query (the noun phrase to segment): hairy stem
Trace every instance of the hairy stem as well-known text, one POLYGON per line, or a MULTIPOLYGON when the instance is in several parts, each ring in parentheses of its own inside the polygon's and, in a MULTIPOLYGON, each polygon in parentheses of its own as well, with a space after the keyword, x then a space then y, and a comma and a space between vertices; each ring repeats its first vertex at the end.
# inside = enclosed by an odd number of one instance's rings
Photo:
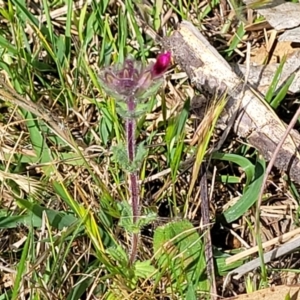
MULTIPOLYGON (((136 107, 133 96, 128 99, 127 105, 129 116, 126 121, 126 134, 127 152, 128 158, 130 163, 133 163, 135 158, 136 144, 135 138, 136 122, 134 117, 133 117, 136 107)), ((133 216, 133 224, 137 223, 140 215, 139 199, 138 172, 134 171, 129 174, 130 192, 131 201, 133 216)), ((132 248, 130 258, 130 263, 132 264, 136 258, 138 245, 138 233, 133 233, 132 240, 132 248)))

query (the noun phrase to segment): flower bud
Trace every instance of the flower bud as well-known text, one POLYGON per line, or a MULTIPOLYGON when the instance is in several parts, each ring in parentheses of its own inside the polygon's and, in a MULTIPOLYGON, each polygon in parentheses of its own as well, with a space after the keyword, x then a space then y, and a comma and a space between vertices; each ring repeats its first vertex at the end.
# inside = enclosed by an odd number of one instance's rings
POLYGON ((153 78, 159 77, 159 76, 163 75, 168 68, 171 60, 171 53, 169 52, 165 52, 167 53, 162 53, 157 56, 156 63, 153 65, 152 70, 152 74, 153 78))

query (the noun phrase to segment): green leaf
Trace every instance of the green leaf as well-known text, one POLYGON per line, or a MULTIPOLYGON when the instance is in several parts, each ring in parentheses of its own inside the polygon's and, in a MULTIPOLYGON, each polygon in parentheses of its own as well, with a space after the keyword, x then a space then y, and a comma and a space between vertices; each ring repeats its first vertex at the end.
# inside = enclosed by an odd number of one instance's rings
POLYGON ((118 262, 118 264, 122 266, 123 267, 127 267, 128 265, 128 256, 124 250, 121 246, 117 246, 115 247, 110 247, 106 250, 108 254, 109 254, 113 261, 118 262))
POLYGON ((154 12, 154 18, 153 23, 155 31, 158 32, 160 28, 161 24, 161 17, 163 5, 163 0, 157 0, 155 1, 154 12))
POLYGON ((231 42, 230 45, 229 49, 226 50, 227 54, 227 57, 230 57, 234 52, 234 51, 237 47, 239 43, 241 43, 242 40, 246 32, 245 28, 243 23, 241 23, 238 28, 236 32, 234 37, 231 42))
POLYGON ((136 13, 133 7, 133 4, 131 0, 126 0, 125 2, 126 8, 128 11, 130 18, 130 23, 132 24, 136 38, 137 41, 140 49, 146 49, 145 44, 143 36, 141 32, 140 27, 137 23, 136 17, 136 13))
POLYGON ((118 36, 117 34, 118 40, 118 47, 119 51, 118 56, 118 61, 121 63, 123 63, 125 59, 126 53, 126 48, 128 35, 127 28, 128 28, 126 15, 124 13, 123 8, 120 7, 119 9, 118 16, 118 36))
POLYGON ((44 211, 46 214, 50 225, 60 230, 64 229, 62 228, 67 228, 74 224, 74 223, 78 221, 78 219, 72 215, 68 214, 64 212, 52 210, 53 209, 48 209, 39 205, 22 199, 18 199, 17 202, 18 204, 32 212, 33 214, 41 219, 42 219, 43 213, 44 211))
POLYGON ((38 158, 39 158, 40 163, 45 164, 42 168, 46 175, 49 176, 56 173, 56 169, 52 163, 53 161, 52 153, 46 142, 45 138, 42 134, 40 130, 39 125, 35 117, 30 112, 26 112, 24 113, 24 117, 26 120, 26 124, 28 128, 30 134, 30 138, 34 149, 38 158))
POLYGON ((231 256, 227 253, 224 253, 216 249, 214 249, 214 256, 217 268, 217 271, 219 276, 224 276, 228 274, 228 272, 242 265, 243 264, 243 260, 240 260, 230 264, 226 264, 226 259, 231 256))
POLYGON ((207 279, 204 275, 206 264, 203 252, 204 250, 203 244, 199 235, 196 230, 190 222, 186 220, 182 220, 177 222, 173 222, 163 226, 158 227, 155 231, 153 241, 153 245, 158 267, 168 273, 172 280, 174 289, 181 292, 187 289, 187 283, 193 284, 196 288, 200 282, 201 283, 206 282, 206 286, 208 287, 207 279))
POLYGON ((213 9, 214 9, 216 5, 219 5, 220 1, 218 0, 210 0, 212 1, 208 2, 206 6, 202 8, 200 13, 199 18, 198 16, 199 21, 204 19, 206 16, 210 14, 213 9))
POLYGON ((242 156, 235 154, 228 154, 216 152, 212 154, 212 158, 215 159, 229 161, 238 164, 244 171, 246 175, 246 187, 248 187, 248 186, 252 180, 255 173, 255 166, 246 158, 242 156))
POLYGON ((125 201, 118 204, 119 208, 120 206, 121 214, 119 222, 119 226, 125 229, 127 232, 132 233, 139 233, 142 227, 143 227, 156 220, 157 218, 157 214, 150 210, 145 213, 147 214, 145 214, 139 218, 137 223, 133 223, 133 217, 132 208, 130 204, 125 201))
POLYGON ((287 93, 290 86, 293 82, 294 79, 296 75, 294 72, 288 79, 284 85, 280 90, 270 104, 273 109, 279 108, 278 107, 283 99, 285 98, 287 93))
POLYGON ((17 273, 14 282, 12 295, 11 299, 14 300, 19 299, 19 292, 22 286, 23 286, 22 281, 27 265, 27 260, 29 252, 29 249, 32 242, 33 236, 33 232, 31 229, 26 239, 25 245, 24 246, 22 252, 21 258, 19 264, 18 262, 17 273))
POLYGON ((137 279, 142 278, 142 279, 151 278, 155 272, 156 270, 156 268, 152 265, 150 260, 147 260, 143 261, 136 261, 134 265, 135 269, 135 276, 137 279))
POLYGON ((191 284, 189 284, 188 287, 187 293, 186 294, 186 298, 184 299, 189 300, 197 300, 194 286, 191 284))
POLYGON ((258 158, 255 167, 255 174, 253 179, 251 183, 248 187, 245 192, 237 202, 223 213, 225 218, 228 223, 230 223, 236 220, 242 216, 245 212, 247 212, 250 207, 257 201, 262 183, 263 181, 265 170, 265 160, 262 158, 258 158))
POLYGON ((237 176, 223 175, 219 176, 217 176, 217 179, 221 181, 223 183, 239 183, 241 182, 241 178, 237 176))
POLYGON ((144 146, 144 142, 142 142, 137 146, 136 155, 136 156, 133 163, 134 170, 139 170, 142 163, 145 158, 147 157, 148 153, 148 149, 144 146))
POLYGON ((287 295, 286 293, 284 300, 291 300, 290 291, 287 295))
POLYGON ((148 153, 148 150, 144 147, 144 143, 140 143, 137 148, 136 153, 135 159, 131 162, 129 161, 126 148, 124 144, 120 143, 112 148, 113 156, 113 160, 120 165, 123 170, 128 172, 131 173, 136 171, 139 170, 142 163, 148 153))
POLYGON ((286 61, 286 56, 284 56, 279 65, 279 66, 276 71, 270 86, 266 94, 265 98, 268 103, 270 103, 275 94, 275 92, 283 70, 283 67, 286 61))
POLYGON ((129 204, 128 202, 121 202, 119 204, 121 211, 121 216, 118 225, 123 228, 128 232, 131 233, 139 233, 139 229, 137 225, 133 223, 133 215, 132 208, 129 204))
POLYGON ((113 117, 112 117, 110 112, 109 111, 107 106, 102 105, 102 106, 98 108, 101 109, 102 117, 100 120, 99 125, 99 130, 98 128, 99 134, 100 136, 103 141, 103 144, 106 145, 109 141, 110 135, 112 134, 114 123, 113 117))
POLYGON ((181 161, 181 157, 184 145, 183 141, 185 134, 185 129, 186 123, 189 113, 190 102, 189 98, 185 103, 182 111, 174 118, 168 120, 168 125, 165 138, 167 144, 169 157, 168 158, 170 164, 173 177, 173 179, 176 175, 179 165, 181 161))
POLYGON ((46 19, 47 25, 49 36, 50 41, 53 43, 54 43, 54 31, 53 24, 51 18, 49 3, 47 0, 43 0, 43 3, 44 15, 46 19))
POLYGON ((121 168, 125 171, 128 171, 130 168, 130 164, 128 159, 127 152, 125 146, 125 145, 120 143, 120 144, 117 145, 112 147, 112 150, 113 154, 112 159, 114 162, 119 164, 121 168))
MULTIPOLYGON (((36 17, 33 16, 27 8, 23 1, 16 0, 12 0, 12 1, 18 9, 20 13, 18 15, 22 20, 24 23, 28 21, 28 20, 34 25, 38 27, 40 23, 39 22, 36 17)), ((47 27, 43 26, 44 29, 47 29, 45 28, 47 27)))
POLYGON ((0 46, 10 53, 16 55, 18 54, 18 49, 2 36, 0 36, 0 46))
POLYGON ((17 228, 20 224, 30 227, 41 227, 42 223, 41 218, 38 217, 32 213, 31 212, 27 214, 19 215, 9 215, 6 211, 6 215, 0 217, 0 227, 1 229, 8 228, 17 228))
POLYGON ((141 229, 145 226, 146 226, 152 222, 153 222, 158 219, 157 213, 149 209, 145 209, 143 213, 143 216, 140 217, 137 223, 138 223, 138 227, 141 229))

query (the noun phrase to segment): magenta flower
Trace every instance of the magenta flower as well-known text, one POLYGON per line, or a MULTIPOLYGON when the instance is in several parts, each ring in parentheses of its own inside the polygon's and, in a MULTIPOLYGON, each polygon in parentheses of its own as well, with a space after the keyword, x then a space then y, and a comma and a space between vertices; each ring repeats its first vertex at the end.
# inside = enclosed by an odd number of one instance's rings
POLYGON ((152 70, 152 74, 153 78, 159 77, 160 76, 165 73, 169 66, 171 58, 171 53, 169 52, 165 52, 167 53, 162 53, 157 56, 156 63, 153 65, 152 70))
POLYGON ((118 100, 122 100, 127 103, 129 97, 133 97, 138 102, 142 102, 151 96, 156 93, 163 81, 163 76, 169 66, 171 58, 171 53, 169 52, 158 54, 158 56, 155 63, 145 67, 139 62, 130 57, 125 60, 123 64, 118 64, 103 69, 100 73, 99 78, 103 88, 108 95, 118 100))

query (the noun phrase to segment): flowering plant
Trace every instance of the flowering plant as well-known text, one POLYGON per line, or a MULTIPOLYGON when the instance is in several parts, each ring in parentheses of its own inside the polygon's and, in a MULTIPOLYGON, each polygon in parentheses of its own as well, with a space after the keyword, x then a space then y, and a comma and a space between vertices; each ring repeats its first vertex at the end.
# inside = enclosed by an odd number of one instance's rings
POLYGON ((132 250, 130 259, 131 263, 135 260, 137 254, 138 238, 138 233, 135 227, 139 227, 140 215, 138 176, 138 169, 139 163, 144 157, 146 152, 141 144, 137 153, 136 148, 135 134, 136 128, 136 118, 140 116, 144 113, 148 106, 146 102, 148 98, 156 93, 163 82, 163 76, 169 66, 171 58, 171 52, 166 52, 158 55, 155 63, 153 63, 146 67, 129 56, 122 64, 118 64, 103 69, 99 75, 99 79, 105 92, 116 100, 116 106, 121 117, 125 118, 126 122, 126 152, 122 146, 115 148, 114 154, 115 158, 129 174, 130 201, 132 210, 132 219, 133 223, 132 230, 132 250))

